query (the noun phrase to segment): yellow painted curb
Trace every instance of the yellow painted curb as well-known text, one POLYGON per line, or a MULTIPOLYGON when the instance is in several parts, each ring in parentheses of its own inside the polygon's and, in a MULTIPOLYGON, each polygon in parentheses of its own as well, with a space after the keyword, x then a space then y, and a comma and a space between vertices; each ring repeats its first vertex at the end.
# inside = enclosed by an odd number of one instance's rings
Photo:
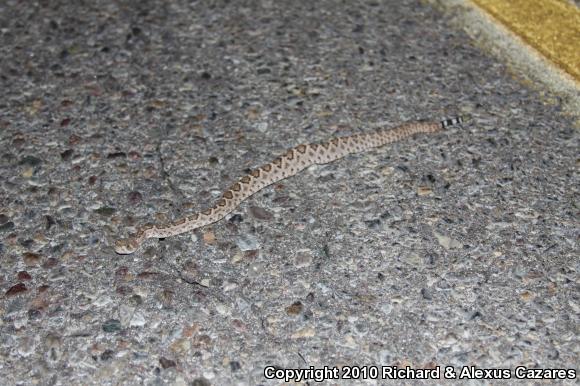
POLYGON ((561 103, 565 113, 576 118, 575 127, 580 128, 580 9, 569 0, 421 0, 433 5, 448 15, 448 19, 451 24, 465 31, 473 40, 475 45, 507 64, 508 70, 525 84, 537 90, 547 103, 561 103))
POLYGON ((470 0, 475 4, 498 20, 527 43, 533 47, 578 81, 580 81, 580 10, 570 3, 560 0, 470 0))

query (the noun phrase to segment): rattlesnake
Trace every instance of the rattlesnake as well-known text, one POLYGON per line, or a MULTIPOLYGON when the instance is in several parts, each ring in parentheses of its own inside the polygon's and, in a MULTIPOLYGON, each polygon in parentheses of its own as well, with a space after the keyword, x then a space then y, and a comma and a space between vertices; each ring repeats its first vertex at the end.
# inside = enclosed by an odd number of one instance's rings
POLYGON ((146 238, 163 238, 184 233, 218 221, 236 208, 241 202, 270 184, 294 175, 314 164, 325 164, 341 158, 349 154, 360 152, 404 139, 417 133, 433 133, 455 125, 459 125, 463 122, 461 117, 455 117, 437 122, 421 122, 407 123, 389 130, 384 129, 369 133, 335 138, 321 144, 301 144, 289 150, 283 155, 244 176, 228 188, 214 206, 198 213, 193 214, 165 225, 146 224, 138 229, 137 233, 125 239, 118 240, 115 245, 115 251, 119 254, 130 254, 136 251, 146 238))

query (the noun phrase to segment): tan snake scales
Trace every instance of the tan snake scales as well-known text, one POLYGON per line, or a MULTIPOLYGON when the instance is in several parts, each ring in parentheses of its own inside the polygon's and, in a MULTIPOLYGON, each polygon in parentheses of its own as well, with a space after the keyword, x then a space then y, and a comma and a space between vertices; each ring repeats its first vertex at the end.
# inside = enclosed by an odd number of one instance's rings
POLYGON ((459 125, 463 122, 460 116, 438 122, 421 122, 407 123, 389 130, 383 129, 369 133, 335 138, 321 144, 301 144, 289 150, 283 155, 244 176, 228 188, 214 206, 205 210, 180 219, 168 224, 160 225, 147 224, 138 229, 136 233, 128 238, 118 240, 115 245, 115 251, 119 254, 130 254, 136 251, 147 238, 162 238, 182 234, 218 221, 223 218, 238 206, 241 202, 270 184, 294 175, 314 164, 326 164, 341 158, 349 154, 356 153, 404 139, 418 133, 433 133, 455 125, 459 125))

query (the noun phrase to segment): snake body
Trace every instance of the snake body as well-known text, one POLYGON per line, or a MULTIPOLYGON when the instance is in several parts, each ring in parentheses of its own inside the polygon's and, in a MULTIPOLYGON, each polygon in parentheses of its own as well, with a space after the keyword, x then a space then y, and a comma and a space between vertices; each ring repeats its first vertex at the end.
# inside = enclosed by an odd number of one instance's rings
POLYGON ((130 254, 135 252, 147 238, 162 238, 182 234, 218 221, 232 211, 243 201, 265 187, 278 181, 297 174, 304 169, 315 164, 326 164, 351 154, 361 152, 406 138, 418 133, 433 133, 462 123, 461 117, 455 117, 437 122, 416 122, 404 124, 392 129, 382 129, 369 133, 335 138, 320 144, 301 144, 289 150, 284 154, 271 162, 253 170, 248 174, 242 177, 225 191, 215 205, 203 211, 182 218, 168 224, 147 224, 139 228, 136 233, 128 238, 118 240, 115 244, 115 251, 119 254, 130 254))

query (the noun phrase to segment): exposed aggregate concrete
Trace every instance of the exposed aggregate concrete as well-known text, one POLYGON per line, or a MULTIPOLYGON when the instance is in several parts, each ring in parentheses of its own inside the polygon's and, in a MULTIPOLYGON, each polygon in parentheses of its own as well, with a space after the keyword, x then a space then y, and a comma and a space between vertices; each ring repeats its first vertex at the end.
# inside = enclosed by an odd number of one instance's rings
POLYGON ((579 290, 578 163, 579 137, 555 96, 538 94, 513 78, 502 64, 480 52, 463 33, 448 28, 445 16, 419 1, 98 1, 94 2, 42 1, 27 3, 9 0, 0 5, 0 227, 0 378, 7 384, 273 384, 263 377, 264 366, 296 367, 408 365, 417 368, 444 366, 575 368, 578 363, 579 290), (465 127, 417 138, 309 170, 258 192, 226 220, 189 234, 149 243, 136 255, 117 256, 112 243, 143 223, 168 220, 209 206, 245 169, 261 165, 292 146, 417 119, 436 119, 458 113, 472 117, 465 127))

